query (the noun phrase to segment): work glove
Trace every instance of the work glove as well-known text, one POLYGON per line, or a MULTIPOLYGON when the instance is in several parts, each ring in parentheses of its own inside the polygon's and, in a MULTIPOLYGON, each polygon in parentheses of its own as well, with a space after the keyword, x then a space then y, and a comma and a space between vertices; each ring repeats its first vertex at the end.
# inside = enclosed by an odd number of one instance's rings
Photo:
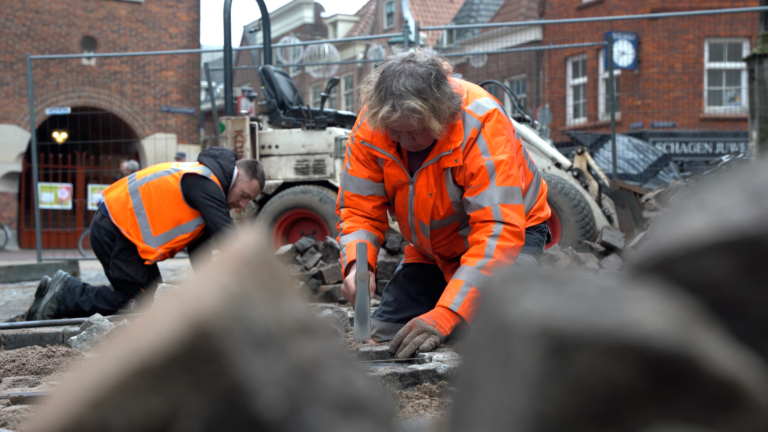
POLYGON ((418 352, 428 352, 433 350, 443 343, 453 330, 461 321, 461 317, 450 309, 437 305, 433 310, 411 320, 396 334, 389 347, 389 352, 399 359, 408 358, 418 352))

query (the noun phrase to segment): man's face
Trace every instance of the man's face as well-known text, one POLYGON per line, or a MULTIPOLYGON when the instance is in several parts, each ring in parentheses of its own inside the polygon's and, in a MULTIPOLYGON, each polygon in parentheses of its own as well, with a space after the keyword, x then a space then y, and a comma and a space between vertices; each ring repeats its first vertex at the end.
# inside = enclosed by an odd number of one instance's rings
POLYGON ((259 183, 256 179, 249 179, 241 173, 239 171, 234 185, 227 194, 227 203, 229 209, 244 209, 249 201, 253 200, 260 194, 261 190, 259 183))
POLYGON ((131 173, 127 166, 127 162, 122 162, 120 165, 120 169, 121 173, 125 176, 130 175, 131 173))
POLYGON ((408 151, 413 152, 424 150, 431 146, 435 139, 423 123, 419 123, 412 125, 405 121, 400 120, 387 125, 386 129, 389 136, 393 141, 397 142, 408 151))

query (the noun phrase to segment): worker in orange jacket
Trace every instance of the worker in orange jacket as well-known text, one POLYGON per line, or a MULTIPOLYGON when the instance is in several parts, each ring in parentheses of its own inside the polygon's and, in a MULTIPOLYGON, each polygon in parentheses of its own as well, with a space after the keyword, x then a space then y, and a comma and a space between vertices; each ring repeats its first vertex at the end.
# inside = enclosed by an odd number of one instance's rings
POLYGON ((354 303, 354 274, 358 265, 367 265, 370 274, 371 297, 375 289, 374 276, 379 248, 387 228, 387 211, 396 219, 404 238, 409 241, 403 262, 384 289, 380 305, 372 316, 372 338, 378 342, 392 340, 389 351, 401 358, 432 350, 442 343, 462 321, 471 323, 476 313, 482 284, 499 268, 516 263, 536 263, 550 234, 545 223, 551 212, 546 200, 547 186, 517 135, 513 125, 499 102, 477 85, 452 77, 450 64, 438 56, 416 50, 389 57, 367 77, 361 88, 361 98, 364 105, 348 141, 337 205, 339 240, 345 277, 341 294, 354 303), (367 245, 368 264, 356 262, 356 246, 360 241, 367 245))
POLYGON ((209 240, 235 230, 228 209, 243 208, 261 192, 265 182, 264 168, 254 159, 237 160, 236 153, 230 149, 215 147, 201 152, 197 162, 174 162, 157 164, 131 174, 117 181, 104 190, 103 199, 93 219, 90 230, 90 242, 112 286, 94 286, 79 280, 62 271, 57 272, 54 278, 44 277, 37 289, 33 303, 27 313, 28 320, 82 317, 98 313, 106 315, 115 313, 141 292, 153 293, 157 283, 162 281, 157 262, 170 258, 187 247, 194 268, 201 259, 203 245, 209 240))

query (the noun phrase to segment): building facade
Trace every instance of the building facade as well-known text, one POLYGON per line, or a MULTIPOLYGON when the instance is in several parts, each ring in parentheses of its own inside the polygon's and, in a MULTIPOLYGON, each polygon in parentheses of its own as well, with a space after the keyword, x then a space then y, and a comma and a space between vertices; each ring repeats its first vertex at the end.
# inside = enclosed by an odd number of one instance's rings
POLYGON ((85 183, 112 182, 120 159, 136 159, 144 166, 173 159, 177 151, 195 152, 199 143, 199 55, 33 60, 35 131, 31 131, 25 54, 76 54, 194 49, 199 47, 199 1, 177 0, 67 0, 52 2, 30 0, 21 2, 6 2, 0 18, 0 70, 0 160, 0 218, 19 233, 23 247, 34 246, 34 232, 30 235, 32 199, 29 148, 31 133, 36 133, 41 164, 41 181, 68 185, 71 200, 56 210, 43 210, 44 247, 74 247, 77 237, 90 222, 85 183), (68 140, 59 143, 54 136, 61 137, 64 131, 68 140))
MULTIPOLYGON (((746 148, 747 115, 748 111, 746 57, 754 45, 759 25, 757 13, 630 20, 544 26, 542 45, 554 45, 605 41, 608 32, 614 37, 614 64, 627 63, 627 69, 619 68, 614 73, 616 96, 616 132, 644 139, 666 152, 683 159, 689 156, 713 157, 746 148)), ((610 106, 605 50, 600 46, 552 50, 544 53, 542 66, 543 86, 542 102, 550 107, 553 119, 550 126, 554 142, 567 142, 573 132, 609 132, 610 106)), ((623 15, 648 14, 697 10, 759 6, 758 0, 725 0, 669 2, 654 0, 627 2, 615 0, 545 0, 543 17, 550 20, 623 15)))

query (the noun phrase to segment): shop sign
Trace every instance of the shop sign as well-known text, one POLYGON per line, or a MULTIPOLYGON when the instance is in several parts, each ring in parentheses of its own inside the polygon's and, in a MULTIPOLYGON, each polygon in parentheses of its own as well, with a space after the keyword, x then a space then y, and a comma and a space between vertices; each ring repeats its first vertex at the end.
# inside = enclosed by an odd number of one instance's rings
POLYGON ((648 141, 652 146, 676 159, 714 158, 736 153, 748 153, 748 138, 717 138, 711 139, 701 138, 671 137, 669 138, 652 138, 648 141))

